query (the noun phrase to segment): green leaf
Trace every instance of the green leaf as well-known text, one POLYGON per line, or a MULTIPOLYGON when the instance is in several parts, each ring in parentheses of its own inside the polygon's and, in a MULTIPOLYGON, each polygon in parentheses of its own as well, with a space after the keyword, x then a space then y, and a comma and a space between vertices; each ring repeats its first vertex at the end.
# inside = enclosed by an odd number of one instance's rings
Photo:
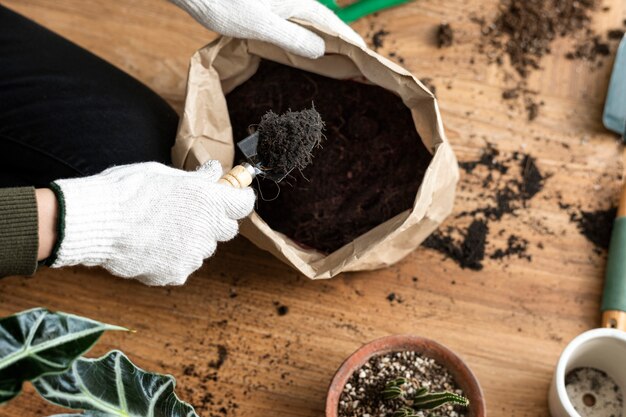
POLYGON ((23 381, 32 380, 42 375, 66 371, 73 361, 88 350, 106 330, 127 330, 120 327, 105 324, 85 318, 63 313, 54 313, 42 308, 37 308, 0 319, 0 404, 13 398, 19 394, 23 381))
POLYGON ((62 374, 44 376, 32 382, 40 395, 52 403, 73 409, 86 411, 78 416, 97 417, 198 417, 192 406, 178 399, 174 392, 175 380, 172 376, 146 372, 137 367, 120 351, 112 351, 98 359, 89 359, 81 358, 75 361, 70 369, 62 374))

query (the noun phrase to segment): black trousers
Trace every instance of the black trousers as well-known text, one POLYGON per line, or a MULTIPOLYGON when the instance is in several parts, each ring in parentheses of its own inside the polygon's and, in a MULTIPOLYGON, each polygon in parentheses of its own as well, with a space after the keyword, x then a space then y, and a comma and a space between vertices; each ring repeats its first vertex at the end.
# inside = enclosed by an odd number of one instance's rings
POLYGON ((165 101, 140 82, 101 59, 63 38, 18 14, 0 5, 0 187, 27 186, 45 186, 55 179, 84 176, 100 172, 110 166, 145 161, 155 161, 171 164, 170 149, 173 144, 178 122, 177 114, 165 101))

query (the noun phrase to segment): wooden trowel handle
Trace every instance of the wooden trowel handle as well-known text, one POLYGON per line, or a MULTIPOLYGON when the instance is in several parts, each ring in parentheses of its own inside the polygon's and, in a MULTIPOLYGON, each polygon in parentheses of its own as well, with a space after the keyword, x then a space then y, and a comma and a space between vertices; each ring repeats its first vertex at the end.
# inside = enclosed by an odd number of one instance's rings
POLYGON ((626 331, 626 185, 624 185, 620 199, 619 207, 612 231, 610 244, 602 303, 602 327, 615 328, 626 331))
POLYGON ((232 186, 235 188, 244 188, 250 185, 254 177, 254 170, 251 166, 247 164, 242 165, 238 165, 234 167, 219 180, 218 179, 218 183, 232 186))

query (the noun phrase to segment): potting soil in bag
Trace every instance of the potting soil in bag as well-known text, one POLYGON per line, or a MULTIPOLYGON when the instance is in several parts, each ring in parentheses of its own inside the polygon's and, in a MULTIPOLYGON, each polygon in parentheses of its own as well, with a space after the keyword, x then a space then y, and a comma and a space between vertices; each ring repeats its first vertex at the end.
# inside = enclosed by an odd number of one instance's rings
POLYGON ((317 28, 311 27, 325 39, 327 53, 323 58, 312 60, 289 54, 274 45, 222 37, 197 52, 192 59, 184 113, 173 152, 175 165, 190 170, 209 159, 219 159, 226 170, 239 162, 234 143, 246 137, 268 109, 280 113, 290 110, 297 111, 314 105, 326 123, 325 138, 320 147, 315 149, 313 163, 302 171, 293 171, 280 185, 261 179, 256 184, 258 199, 256 210, 241 226, 241 233, 258 246, 270 252, 311 278, 329 278, 343 271, 374 269, 392 264, 415 249, 451 211, 458 174, 457 164, 443 131, 435 99, 415 77, 389 60, 317 28))
MULTIPOLYGON (((314 105, 325 123, 325 139, 320 147, 314 149, 312 163, 302 171, 294 171, 278 187, 273 181, 260 179, 255 185, 259 196, 256 211, 271 228, 286 235, 296 243, 326 253, 331 253, 368 231, 411 207, 432 156, 424 145, 415 129, 411 113, 399 97, 381 87, 348 80, 337 80, 269 61, 263 60, 253 76, 226 96, 234 138, 244 138, 269 109, 279 113, 291 110, 297 111, 314 105)), ((242 159, 243 155, 236 155, 236 160, 242 159)))

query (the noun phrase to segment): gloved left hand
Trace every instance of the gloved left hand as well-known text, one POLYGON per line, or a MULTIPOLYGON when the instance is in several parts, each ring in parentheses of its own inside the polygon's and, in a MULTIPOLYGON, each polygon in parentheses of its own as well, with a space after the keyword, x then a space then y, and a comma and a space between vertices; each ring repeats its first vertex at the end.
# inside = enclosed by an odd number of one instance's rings
POLYGON ((218 242, 231 240, 238 232, 237 220, 247 216, 253 209, 255 197, 252 188, 238 189, 217 182, 223 173, 219 161, 210 161, 194 172, 186 172, 153 162, 119 166, 110 168, 99 174, 89 177, 54 181, 52 187, 57 195, 61 213, 58 251, 49 262, 53 268, 80 264, 103 267, 115 275, 127 278, 135 278, 148 285, 182 285, 191 273, 200 267, 204 259, 212 255, 218 242))
POLYGON ((287 21, 290 17, 313 23, 330 30, 359 45, 365 46, 363 39, 353 30, 343 22, 330 10, 315 0, 170 0, 191 14, 199 22, 209 29, 221 34, 237 38, 259 40, 275 44, 292 53, 310 58, 317 58, 323 55, 325 51, 325 44, 321 37, 306 29, 294 23, 287 21))

